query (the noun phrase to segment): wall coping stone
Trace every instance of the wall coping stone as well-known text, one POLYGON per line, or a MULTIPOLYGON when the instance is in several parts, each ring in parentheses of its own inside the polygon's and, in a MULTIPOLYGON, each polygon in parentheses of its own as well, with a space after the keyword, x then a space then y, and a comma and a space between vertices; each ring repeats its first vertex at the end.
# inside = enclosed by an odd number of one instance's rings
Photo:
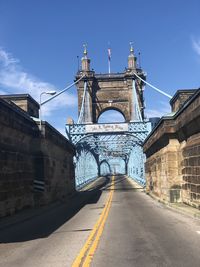
POLYGON ((179 89, 181 90, 177 90, 173 97, 170 99, 170 105, 172 105, 174 103, 181 93, 187 93, 185 94, 189 93, 193 93, 193 94, 199 89, 179 89))
MULTIPOLYGON (((70 150, 75 156, 75 146, 63 135, 51 125, 47 122, 46 121, 42 121, 42 134, 41 136, 46 139, 50 140, 55 144, 63 148, 64 147, 68 148, 67 149, 67 150, 71 149, 70 150)), ((39 126, 40 121, 37 120, 36 122, 38 125, 39 126)))
POLYGON ((8 95, 0 95, 0 98, 11 100, 21 100, 28 99, 35 104, 38 108, 39 110, 39 106, 40 107, 38 102, 33 98, 32 99, 31 95, 27 94, 12 94, 8 95))
MULTIPOLYGON (((3 110, 5 111, 9 118, 9 112, 11 113, 10 116, 13 120, 14 121, 16 122, 15 118, 19 119, 19 122, 21 123, 13 123, 12 128, 13 126, 13 129, 21 130, 21 126, 23 125, 27 125, 23 129, 24 132, 28 132, 30 135, 34 135, 34 136, 38 135, 39 131, 37 125, 31 117, 24 111, 12 102, 9 102, 0 98, 0 106, 1 114, 3 110)), ((6 121, 0 121, 5 125, 6 125, 6 121)))
POLYGON ((184 113, 197 98, 200 98, 200 88, 196 90, 196 91, 192 97, 188 99, 182 107, 177 112, 168 114, 168 115, 162 117, 156 126, 149 135, 148 135, 143 144, 144 152, 148 155, 152 154, 153 153, 162 147, 166 145, 166 139, 173 138, 177 138, 182 141, 183 140, 188 138, 192 135, 196 133, 195 128, 191 133, 188 129, 187 125, 188 123, 192 124, 192 122, 196 123, 197 116, 198 117, 200 117, 200 110, 199 113, 195 113, 196 116, 191 117, 191 116, 186 120, 183 121, 182 124, 178 121, 179 117, 184 113), (158 143, 163 143, 161 142, 165 141, 160 147, 158 143), (153 146, 158 146, 157 149, 153 146))
MULTIPOLYGON (((24 111, 12 102, 9 102, 1 98, 0 99, 0 109, 5 109, 7 115, 8 113, 6 109, 12 112, 13 116, 11 114, 14 120, 14 114, 18 117, 21 122, 27 126, 23 127, 23 131, 28 133, 34 137, 39 136, 40 133, 39 126, 40 121, 38 119, 32 118, 24 111)), ((59 146, 62 147, 64 146, 75 154, 75 148, 73 144, 57 130, 47 122, 42 121, 43 131, 43 138, 45 138, 49 139, 54 143, 59 146)), ((20 125, 18 124, 13 124, 13 129, 17 129, 20 130, 20 125)))

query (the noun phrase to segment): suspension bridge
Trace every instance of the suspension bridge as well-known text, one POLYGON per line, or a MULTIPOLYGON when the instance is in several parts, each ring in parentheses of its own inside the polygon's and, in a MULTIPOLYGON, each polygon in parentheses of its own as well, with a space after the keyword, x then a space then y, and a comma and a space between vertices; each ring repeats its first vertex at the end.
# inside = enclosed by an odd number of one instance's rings
POLYGON ((145 174, 144 167, 145 157, 143 153, 142 144, 145 139, 151 131, 151 123, 144 115, 144 99, 143 95, 145 84, 149 85, 155 90, 170 98, 171 96, 152 85, 146 82, 146 73, 140 68, 138 68, 132 45, 131 44, 130 54, 128 58, 128 68, 122 73, 117 73, 97 74, 92 70, 90 70, 90 59, 88 58, 86 46, 85 46, 81 69, 77 72, 75 83, 78 90, 78 97, 79 115, 77 123, 71 122, 66 125, 66 132, 69 139, 76 147, 76 157, 74 158, 76 181, 77 189, 100 176, 104 176, 110 174, 125 174, 135 180, 142 185, 145 185, 145 174), (101 114, 108 110, 115 110, 119 112, 124 116, 125 123, 99 123, 98 120, 101 114))
POLYGON ((135 57, 133 48, 131 43, 130 53, 128 57, 128 66, 123 73, 114 73, 98 74, 95 71, 90 69, 90 60, 87 54, 87 47, 84 45, 84 54, 81 61, 81 70, 78 71, 74 82, 53 96, 41 103, 41 106, 68 90, 76 84, 78 92, 78 108, 79 114, 77 124, 71 119, 66 125, 66 132, 68 139, 76 146, 76 155, 74 159, 76 183, 76 187, 79 188, 100 176, 104 176, 110 174, 125 174, 144 186, 145 184, 145 174, 144 167, 145 157, 142 147, 142 143, 151 131, 151 122, 145 118, 144 111, 144 99, 143 95, 146 84, 158 92, 171 99, 173 97, 146 81, 146 73, 137 64, 137 58, 135 57), (124 116, 125 123, 99 123, 98 120, 101 114, 108 110, 115 110, 119 112, 124 116))
MULTIPOLYGON (((0 225, 1 246, 0 251, 0 256, 3 266, 17 266, 21 267, 34 266, 42 267, 57 266, 87 267, 92 266, 105 266, 109 267, 118 266, 199 266, 200 257, 199 250, 199 223, 191 218, 181 215, 177 210, 184 206, 176 206, 176 211, 171 210, 162 206, 144 193, 145 179, 143 144, 152 129, 150 120, 145 118, 144 109, 144 88, 146 84, 171 99, 171 96, 147 82, 145 73, 137 64, 132 45, 128 59, 128 66, 123 73, 113 73, 99 74, 90 69, 90 60, 85 46, 81 69, 76 76, 74 82, 50 98, 40 104, 43 105, 76 85, 78 92, 78 119, 76 123, 70 118, 66 126, 66 132, 68 139, 75 145, 73 149, 76 184, 77 191, 67 199, 39 209, 22 213, 20 217, 12 219, 9 226, 7 221, 0 225), (109 123, 100 123, 99 117, 108 110, 115 110, 123 114, 124 122, 109 123), (20 218, 20 223, 15 223, 20 218)), ((170 176, 172 167, 176 168, 175 155, 176 141, 172 135, 172 149, 166 151, 167 153, 163 165, 170 163, 170 176)), ((151 166, 153 170, 158 169, 159 176, 162 172, 155 165, 151 166)), ((66 189, 69 184, 63 183, 62 188, 66 189)), ((186 210, 192 214, 187 205, 186 210)), ((186 152, 191 154, 191 149, 186 152)), ((173 187, 171 191, 178 189, 173 187)), ((195 149, 195 154, 199 150, 195 149)), ((71 156, 71 166, 73 167, 71 156)))

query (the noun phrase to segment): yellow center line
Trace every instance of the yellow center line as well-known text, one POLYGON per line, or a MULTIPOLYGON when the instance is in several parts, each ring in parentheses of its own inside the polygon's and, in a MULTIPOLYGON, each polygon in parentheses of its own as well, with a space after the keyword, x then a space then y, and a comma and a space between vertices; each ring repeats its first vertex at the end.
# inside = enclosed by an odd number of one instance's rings
POLYGON ((89 236, 80 252, 76 258, 72 265, 72 267, 79 267, 81 266, 86 267, 90 266, 91 261, 97 248, 101 235, 102 235, 104 226, 109 213, 113 196, 114 188, 114 176, 112 176, 111 189, 105 206, 98 220, 89 236))

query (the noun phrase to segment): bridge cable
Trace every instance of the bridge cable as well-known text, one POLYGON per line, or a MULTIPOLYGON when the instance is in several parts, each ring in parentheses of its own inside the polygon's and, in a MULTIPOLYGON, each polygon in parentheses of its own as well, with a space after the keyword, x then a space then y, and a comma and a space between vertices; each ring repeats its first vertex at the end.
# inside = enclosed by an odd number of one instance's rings
POLYGON ((78 79, 78 80, 66 87, 61 91, 49 98, 43 102, 42 101, 41 106, 45 104, 53 99, 66 91, 76 84, 86 76, 84 75, 82 76, 78 79))
POLYGON ((135 80, 132 81, 133 98, 134 103, 135 119, 141 121, 142 121, 142 118, 140 110, 139 105, 137 94, 135 84, 135 80))
POLYGON ((154 86, 143 79, 138 75, 135 73, 134 74, 134 75, 146 84, 148 85, 155 90, 164 95, 171 99, 172 97, 172 96, 168 94, 154 86))
POLYGON ((84 89, 82 103, 81 107, 81 111, 80 111, 78 120, 77 124, 83 123, 83 115, 85 110, 84 109, 85 99, 87 86, 87 82, 85 80, 84 85, 84 89))

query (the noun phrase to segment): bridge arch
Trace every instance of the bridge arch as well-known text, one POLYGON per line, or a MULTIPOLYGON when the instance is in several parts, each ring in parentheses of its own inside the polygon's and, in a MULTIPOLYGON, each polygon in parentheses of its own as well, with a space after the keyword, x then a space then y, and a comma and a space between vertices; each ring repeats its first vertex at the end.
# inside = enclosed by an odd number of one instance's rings
POLYGON ((111 167, 108 161, 104 159, 104 160, 101 161, 99 165, 100 169, 100 175, 103 176, 107 175, 112 173, 111 167))
POLYGON ((76 187, 78 188, 86 184, 92 180, 93 180, 98 176, 99 172, 98 164, 97 159, 94 154, 90 151, 84 148, 81 148, 77 150, 76 155, 74 158, 75 171, 76 183, 76 187))
MULTIPOLYGON (((142 143, 143 141, 141 135, 130 133, 126 133, 126 135, 122 135, 122 139, 117 139, 121 142, 128 148, 129 152, 128 154, 123 154, 120 156, 110 154, 108 158, 99 157, 98 145, 101 137, 105 140, 105 135, 97 135, 96 137, 92 134, 82 135, 76 144, 77 149, 75 163, 76 161, 75 167, 76 181, 77 187, 81 186, 94 179, 100 175, 107 175, 108 173, 125 174, 135 179, 139 182, 143 184, 145 183, 144 178, 144 155, 142 149, 142 143)), ((120 134, 116 136, 120 137, 120 134)))
POLYGON ((110 106, 108 107, 107 107, 101 110, 98 115, 97 117, 97 121, 99 124, 99 121, 104 114, 110 111, 113 111, 114 112, 114 116, 116 116, 116 114, 119 118, 119 114, 121 117, 120 119, 117 118, 115 121, 113 120, 108 121, 111 123, 114 122, 125 122, 127 120, 125 115, 123 111, 120 109, 116 107, 110 106))
POLYGON ((144 177, 145 172, 144 168, 145 156, 143 152, 143 148, 141 144, 137 143, 133 146, 133 147, 129 156, 127 160, 127 175, 138 181, 139 183, 145 185, 145 181, 144 177))
POLYGON ((110 164, 112 169, 112 173, 115 174, 126 174, 126 161, 124 155, 123 157, 121 156, 119 157, 111 158, 109 161, 110 164))

